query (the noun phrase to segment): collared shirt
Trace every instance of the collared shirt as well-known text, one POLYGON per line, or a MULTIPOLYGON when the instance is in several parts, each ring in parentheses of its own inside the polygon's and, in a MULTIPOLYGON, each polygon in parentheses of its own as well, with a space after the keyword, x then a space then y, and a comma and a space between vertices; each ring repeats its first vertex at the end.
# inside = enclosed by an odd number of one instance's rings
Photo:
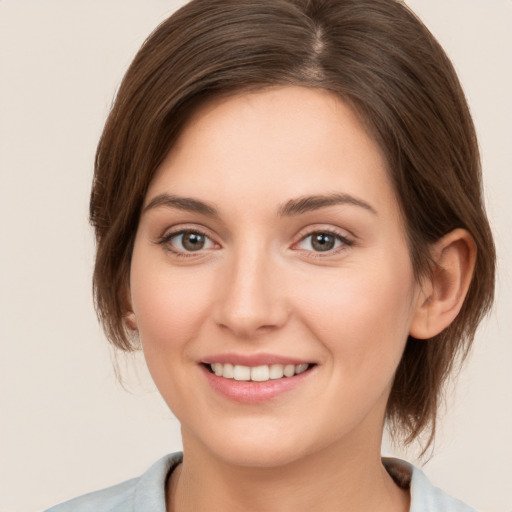
MULTIPOLYGON (((154 464, 141 476, 111 487, 84 495, 48 509, 46 512, 166 512, 165 487, 168 476, 182 461, 182 453, 175 453, 163 457, 154 464)), ((421 470, 402 460, 390 458, 383 458, 383 463, 388 472, 401 487, 410 488, 411 496, 410 512, 476 512, 475 510, 431 484, 426 476, 421 470)))

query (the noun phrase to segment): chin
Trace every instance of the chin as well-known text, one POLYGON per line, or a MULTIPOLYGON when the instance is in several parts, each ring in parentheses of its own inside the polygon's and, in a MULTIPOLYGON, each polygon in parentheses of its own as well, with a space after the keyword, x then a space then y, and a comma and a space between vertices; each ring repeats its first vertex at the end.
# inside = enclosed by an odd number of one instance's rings
MULTIPOLYGON (((206 436, 199 439, 200 451, 206 450, 215 458, 228 465, 249 468, 279 468, 296 462, 315 452, 324 449, 325 445, 319 446, 303 432, 295 431, 289 425, 284 425, 277 422, 273 425, 266 423, 250 421, 249 423, 243 421, 209 432, 206 436)), ((184 436, 184 449, 193 448, 193 443, 189 443, 184 436)), ((329 436, 325 436, 324 441, 328 441, 329 436)))
POLYGON ((274 443, 239 443, 231 443, 226 451, 215 453, 216 456, 221 459, 227 464, 240 467, 266 469, 283 467, 296 461, 301 458, 304 454, 300 453, 297 446, 278 446, 274 443))

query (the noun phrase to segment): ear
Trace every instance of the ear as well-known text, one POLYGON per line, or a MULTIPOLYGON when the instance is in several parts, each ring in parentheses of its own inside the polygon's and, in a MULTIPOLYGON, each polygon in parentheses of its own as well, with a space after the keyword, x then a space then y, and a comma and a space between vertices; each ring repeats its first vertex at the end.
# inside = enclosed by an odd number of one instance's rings
POLYGON ((133 331, 137 331, 138 329, 136 317, 134 312, 133 311, 129 311, 125 314, 124 319, 124 321, 126 325, 129 329, 133 331))
POLYGON ((137 321, 136 316, 133 310, 131 296, 131 292, 129 284, 127 284, 124 298, 124 308, 125 312, 123 317, 125 325, 132 331, 137 331, 138 329, 137 321))
POLYGON ((451 324, 458 314, 462 306, 470 285, 473 274, 476 258, 476 246, 472 237, 466 229, 456 229, 446 235, 433 245, 431 255, 434 265, 431 274, 425 277, 421 284, 421 289, 409 334, 418 339, 428 339, 440 333, 451 324))

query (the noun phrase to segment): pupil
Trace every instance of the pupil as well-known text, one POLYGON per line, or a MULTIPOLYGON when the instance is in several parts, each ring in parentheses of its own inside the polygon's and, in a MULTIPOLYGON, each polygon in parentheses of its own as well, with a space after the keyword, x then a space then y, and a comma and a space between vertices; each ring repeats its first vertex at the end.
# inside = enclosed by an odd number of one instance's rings
POLYGON ((187 233, 183 235, 182 242, 184 248, 190 251, 196 251, 202 249, 205 243, 205 237, 198 233, 187 233))
POLYGON ((315 250, 320 251, 327 251, 333 248, 335 244, 335 240, 333 236, 325 233, 318 233, 313 236, 312 241, 312 245, 315 250))

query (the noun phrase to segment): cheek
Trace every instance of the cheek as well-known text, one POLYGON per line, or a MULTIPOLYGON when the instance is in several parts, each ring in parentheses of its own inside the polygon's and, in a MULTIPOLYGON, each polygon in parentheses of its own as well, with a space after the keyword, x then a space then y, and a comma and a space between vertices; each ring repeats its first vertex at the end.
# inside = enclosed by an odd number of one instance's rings
POLYGON ((345 367, 349 367, 354 371, 372 361, 378 366, 383 366, 386 361, 391 365, 397 365, 406 342, 412 316, 413 304, 414 281, 408 258, 400 265, 385 264, 382 259, 378 265, 367 265, 340 270, 330 279, 326 280, 326 286, 318 288, 318 282, 312 281, 305 286, 301 308, 303 320, 316 335, 345 367))
POLYGON ((198 273, 176 272, 167 264, 152 264, 135 253, 132 260, 131 283, 132 306, 136 317, 137 326, 144 355, 148 369, 160 393, 172 411, 180 418, 187 409, 187 405, 190 395, 190 390, 187 386, 187 372, 191 365, 195 365, 195 360, 191 350, 193 340, 198 339, 208 313, 209 297, 207 279, 198 273))
POLYGON ((135 314, 138 329, 145 353, 173 351, 195 337, 207 313, 209 302, 208 277, 198 272, 176 272, 168 265, 147 265, 143 258, 134 253, 131 274, 131 297, 133 310, 135 314))

